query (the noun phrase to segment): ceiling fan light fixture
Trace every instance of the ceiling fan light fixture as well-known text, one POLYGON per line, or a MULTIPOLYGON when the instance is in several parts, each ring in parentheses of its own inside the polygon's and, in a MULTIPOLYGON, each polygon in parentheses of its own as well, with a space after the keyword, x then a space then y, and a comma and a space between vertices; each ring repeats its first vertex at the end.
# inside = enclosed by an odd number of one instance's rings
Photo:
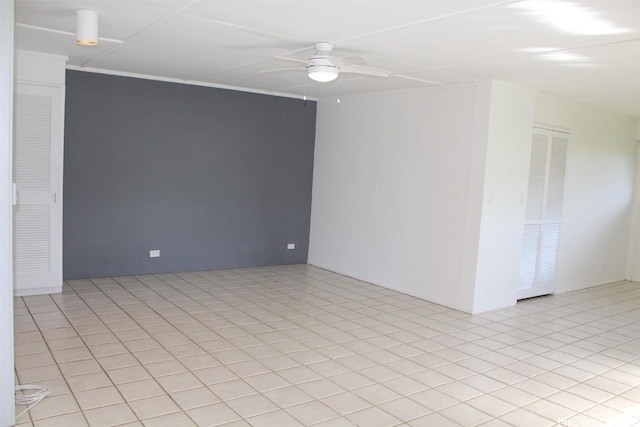
POLYGON ((337 67, 329 65, 311 65, 307 67, 307 74, 309 78, 315 81, 323 83, 330 82, 334 80, 338 77, 339 73, 339 69, 337 67))
POLYGON ((98 43, 98 15, 96 11, 85 9, 78 9, 76 12, 76 42, 78 45, 89 46, 96 46, 98 43))

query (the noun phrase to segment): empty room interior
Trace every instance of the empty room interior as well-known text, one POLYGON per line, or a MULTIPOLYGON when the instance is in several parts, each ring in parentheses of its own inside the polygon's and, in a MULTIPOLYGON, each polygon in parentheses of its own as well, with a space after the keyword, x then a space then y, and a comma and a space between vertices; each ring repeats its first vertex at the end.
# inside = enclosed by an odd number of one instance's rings
POLYGON ((318 0, 1 0, 0 5, 0 162, 0 427, 221 426, 410 426, 623 427, 640 424, 640 0, 410 0, 406 1, 318 0))

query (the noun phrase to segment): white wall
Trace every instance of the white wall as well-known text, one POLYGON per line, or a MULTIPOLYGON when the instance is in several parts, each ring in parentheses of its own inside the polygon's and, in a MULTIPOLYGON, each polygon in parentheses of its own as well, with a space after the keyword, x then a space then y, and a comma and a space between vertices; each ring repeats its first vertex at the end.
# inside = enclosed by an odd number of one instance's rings
POLYGON ((631 213, 636 155, 636 139, 637 119, 573 104, 544 96, 538 96, 536 103, 535 119, 537 123, 565 128, 571 132, 569 147, 562 226, 561 230, 556 278, 558 293, 625 279, 631 220, 631 213))
POLYGON ((482 180, 483 167, 476 167, 479 153, 473 152, 476 108, 488 108, 488 102, 476 106, 476 87, 469 86, 442 90, 423 90, 344 97, 338 108, 334 98, 321 100, 318 105, 309 263, 448 306, 469 311, 472 300, 475 253, 479 231, 479 218, 468 217, 469 204, 480 207, 481 197, 470 193, 478 179, 482 180))
POLYGON ((14 425, 14 361, 13 338, 13 298, 11 245, 12 191, 12 158, 11 154, 12 138, 11 123, 13 76, 13 19, 14 1, 0 1, 0 426, 5 427, 14 425))
POLYGON ((487 120, 487 145, 485 159, 484 187, 479 190, 482 194, 482 208, 473 304, 472 312, 476 313, 514 305, 516 303, 523 235, 533 122, 536 94, 531 91, 499 82, 493 82, 490 86, 490 114, 487 120))

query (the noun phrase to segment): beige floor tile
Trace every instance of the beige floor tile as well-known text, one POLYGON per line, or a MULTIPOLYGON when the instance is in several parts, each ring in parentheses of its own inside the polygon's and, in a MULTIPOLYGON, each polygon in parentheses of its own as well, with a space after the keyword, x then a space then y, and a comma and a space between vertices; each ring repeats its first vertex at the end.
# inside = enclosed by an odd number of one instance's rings
POLYGON ((500 417, 501 420, 514 427, 548 427, 556 424, 556 422, 543 417, 523 409, 518 409, 500 417))
POLYGON ((170 352, 163 348, 156 348, 152 349, 133 352, 133 356, 141 363, 146 364, 156 362, 171 360, 175 358, 170 352))
POLYGON ((202 387, 203 383, 191 373, 187 372, 182 372, 182 373, 159 377, 156 380, 166 391, 170 393, 189 389, 193 388, 202 387))
POLYGON ((97 359, 102 368, 106 370, 110 370, 135 366, 139 365, 138 361, 129 353, 124 353, 120 354, 98 357, 97 359))
POLYGON ((289 386, 287 387, 281 388, 264 393, 265 396, 281 408, 285 408, 312 401, 314 400, 311 396, 306 393, 296 386, 289 386))
POLYGON ((181 363, 176 360, 165 360, 161 362, 145 363, 145 367, 150 374, 155 377, 162 377, 168 375, 178 374, 182 372, 186 372, 188 370, 181 363))
POLYGON ((143 421, 145 427, 194 427, 197 425, 184 413, 180 412, 147 419, 143 421))
MULTIPOLYGON (((253 427, 292 427, 305 426, 283 410, 277 410, 272 412, 271 412, 248 418, 247 420, 253 427)), ((335 427, 340 427, 336 424, 334 424, 335 427)))
POLYGON ((107 370, 107 374, 116 385, 123 384, 129 382, 139 381, 151 378, 151 375, 141 366, 134 366, 130 367, 107 370))
POLYGON ((517 406, 522 407, 540 399, 537 396, 518 389, 514 387, 506 387, 490 393, 492 395, 500 399, 508 402, 517 406))
POLYGON ((73 327, 64 327, 63 328, 49 329, 41 331, 43 336, 47 340, 52 340, 57 339, 77 337, 78 335, 73 327))
POLYGON ((220 399, 227 400, 243 397, 257 393, 257 391, 243 380, 237 379, 213 384, 209 386, 210 390, 216 394, 220 399))
POLYGON ((346 418, 342 417, 341 418, 337 418, 329 420, 316 424, 313 425, 313 427, 357 427, 356 424, 346 418))
POLYGON ((62 374, 57 366, 53 365, 48 366, 38 367, 33 368, 19 369, 17 372, 18 378, 21 384, 30 384, 39 383, 40 381, 52 379, 62 378, 62 374))
POLYGON ((72 394, 65 394, 64 395, 52 396, 48 396, 46 397, 36 405, 30 409, 29 413, 32 419, 35 420, 56 416, 79 411, 80 409, 72 394))
POLYGON ((517 407, 505 401, 490 395, 481 395, 481 396, 471 399, 465 402, 467 404, 492 416, 497 417, 513 410, 517 409, 517 407))
POLYGON ((129 382, 117 385, 118 389, 127 402, 150 397, 158 396, 166 394, 166 393, 154 379, 148 379, 139 381, 129 382))
POLYGON ((545 399, 552 402, 557 404, 573 410, 577 412, 582 412, 592 407, 596 404, 591 401, 578 396, 574 394, 562 391, 555 394, 549 396, 545 399))
POLYGON ((243 417, 246 418, 273 411, 279 408, 272 402, 261 394, 254 394, 252 395, 232 400, 228 400, 224 402, 237 413, 243 417))
POLYGON ((173 356, 177 358, 193 356, 197 355, 206 354, 206 352, 199 346, 195 344, 191 343, 186 343, 180 344, 174 346, 170 346, 166 347, 173 356))
POLYGON ((303 366, 299 366, 280 370, 276 373, 282 377, 289 382, 294 385, 308 382, 321 378, 321 376, 317 373, 307 367, 303 366))
POLYGON ((247 377, 271 372, 271 370, 261 363, 255 360, 249 360, 243 362, 228 364, 227 367, 239 377, 247 377))
POLYGON ((627 414, 635 414, 636 417, 640 418, 637 413, 637 401, 631 400, 621 396, 616 396, 604 402, 603 406, 611 408, 627 414))
MULTIPOLYGON (((331 380, 339 386, 347 390, 353 390, 370 385, 374 383, 374 381, 359 373, 354 371, 342 374, 331 377, 331 380)), ((401 377, 389 381, 399 381, 403 379, 401 377)))
POLYGON ((379 405, 380 408, 401 420, 407 422, 411 420, 419 418, 432 412, 432 410, 406 397, 404 397, 379 405))
POLYGON ((74 392, 82 408, 109 405, 85 410, 89 426, 143 425, 128 405, 135 407, 147 426, 186 425, 238 427, 251 425, 386 426, 414 426, 483 425, 487 427, 554 425, 561 416, 575 425, 591 425, 635 411, 640 397, 636 338, 639 321, 634 310, 640 303, 640 287, 634 283, 621 283, 522 302, 516 306, 473 316, 306 265, 221 271, 78 280, 65 285, 61 294, 15 299, 17 380, 25 384, 48 384, 54 392, 34 409, 37 420, 28 426, 85 424, 70 390, 74 392))
POLYGON ((290 386, 291 384, 276 373, 267 373, 245 378, 245 381, 255 389, 260 392, 265 392, 276 389, 284 387, 290 386))
POLYGON ((480 425, 480 427, 511 427, 511 425, 505 422, 498 419, 494 419, 480 425))
POLYGON ((339 414, 344 415, 365 409, 371 406, 371 404, 355 394, 350 392, 345 392, 322 399, 321 402, 339 414))
MULTIPOLYGON (((17 346, 23 344, 32 343, 46 345, 44 339, 39 331, 33 331, 29 332, 25 332, 21 333, 16 332, 14 335, 14 344, 17 346)), ((32 354, 30 351, 25 354, 32 354)), ((39 350, 35 353, 40 352, 39 350)))
POLYGON ((313 401, 311 402, 305 403, 286 408, 287 412, 299 421, 305 425, 310 425, 335 418, 336 418, 340 415, 325 405, 317 401, 313 401))
POLYGON ((160 348, 160 344, 156 340, 152 338, 141 338, 139 339, 124 341, 124 345, 130 350, 128 351, 135 352, 149 350, 153 349, 160 348))
POLYGON ((476 426, 488 421, 492 418, 490 415, 464 403, 460 403, 439 411, 440 414, 464 426, 476 426))
POLYGON ((49 352, 44 353, 39 353, 20 356, 15 356, 15 367, 20 370, 25 369, 41 367, 46 366, 55 365, 56 362, 49 352))
POLYGON ((90 352, 88 348, 84 347, 80 347, 78 348, 66 349, 54 351, 53 355, 57 363, 63 363, 84 360, 90 359, 94 359, 94 355, 90 352))
POLYGON ((408 423, 411 427, 460 427, 460 424, 449 419, 438 413, 432 413, 414 420, 413 420, 408 423))
POLYGON ((104 372, 96 372, 98 373, 93 373, 79 376, 67 377, 66 380, 70 388, 74 393, 87 390, 114 385, 111 380, 104 372))
POLYGON ((72 337, 56 339, 47 339, 47 344, 51 351, 55 351, 67 349, 78 348, 82 348, 87 347, 83 341, 80 337, 74 336, 72 337))
POLYGON ((441 410, 459 403, 460 401, 446 394, 434 389, 430 389, 411 395, 410 397, 411 399, 433 411, 439 411, 441 410))
POLYGON ((67 414, 46 418, 34 421, 34 427, 89 427, 89 425, 83 414, 80 412, 75 412, 67 414))
POLYGON ((400 377, 401 374, 385 366, 381 365, 377 365, 360 370, 359 369, 359 373, 363 375, 376 382, 382 382, 396 378, 400 377))
POLYGON ((173 400, 184 410, 205 406, 220 402, 220 399, 206 387, 200 387, 187 390, 172 392, 170 395, 173 400))
POLYGON ((109 329, 105 325, 100 323, 95 324, 81 325, 76 326, 77 333, 83 336, 91 335, 95 334, 109 332, 109 329))
POLYGON ((214 367, 206 368, 194 371, 191 373, 198 378, 203 384, 207 385, 211 385, 219 383, 238 379, 238 376, 234 374, 231 370, 224 366, 216 366, 214 367))
POLYGON ((172 399, 165 395, 160 395, 129 402, 129 405, 139 419, 144 420, 144 419, 156 417, 172 413, 179 412, 180 408, 174 403, 172 399))
POLYGON ((125 404, 115 405, 97 408, 84 411, 84 413, 91 427, 110 427, 136 421, 138 420, 130 408, 125 404))
POLYGON ((74 393, 75 397, 79 404, 81 409, 85 410, 103 406, 116 405, 114 404, 124 403, 124 400, 116 387, 110 386, 91 390, 81 391, 74 393))
POLYGON ((327 397, 344 392, 346 390, 333 382, 327 379, 322 379, 316 380, 306 383, 300 384, 298 387, 311 396, 317 399, 319 399, 327 397))
POLYGON ((386 387, 401 394, 405 395, 409 395, 414 394, 427 389, 428 387, 421 383, 410 378, 411 377, 403 376, 386 381, 381 384, 386 387))
POLYGON ((95 360, 91 359, 89 360, 82 360, 64 363, 59 363, 60 370, 66 377, 71 376, 82 375, 99 372, 103 371, 101 367, 95 360))
POLYGON ((353 390, 353 393, 368 402, 374 405, 378 405, 389 401, 397 399, 401 397, 401 395, 381 385, 377 384, 372 385, 353 390))
POLYGON ((105 333, 83 336, 83 340, 87 346, 91 347, 103 344, 112 343, 118 343, 118 339, 113 333, 109 332, 105 332, 105 333))
POLYGON ((377 427, 388 427, 401 425, 403 422, 377 407, 372 407, 349 415, 346 417, 358 426, 377 427))
POLYGON ((223 403, 215 404, 197 408, 186 411, 190 418, 194 420, 199 427, 204 427, 224 425, 225 426, 234 421, 240 420, 240 416, 231 409, 230 407, 223 403))
MULTIPOLYGON (((349 369, 333 360, 329 360, 308 365, 307 367, 320 375, 324 377, 331 377, 346 373, 350 371, 349 369)), ((287 367, 294 367, 298 365, 296 361, 295 364, 287 367)), ((262 362, 267 364, 263 358, 262 362)), ((285 367, 281 368, 284 369, 285 367)))
POLYGON ((199 355, 184 357, 178 359, 187 369, 192 370, 196 370, 203 369, 211 367, 220 366, 220 362, 212 356, 208 354, 199 355))
POLYGON ((40 381, 38 381, 39 386, 40 385, 48 386, 51 391, 49 396, 53 396, 72 393, 68 386, 66 381, 62 378, 57 378, 59 379, 55 379, 40 381))

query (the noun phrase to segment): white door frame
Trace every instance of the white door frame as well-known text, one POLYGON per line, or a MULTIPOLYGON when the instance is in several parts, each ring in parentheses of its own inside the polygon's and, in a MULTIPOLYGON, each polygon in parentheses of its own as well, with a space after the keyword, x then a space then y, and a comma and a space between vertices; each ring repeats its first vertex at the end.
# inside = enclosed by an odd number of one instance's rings
POLYGON ((0 427, 13 426, 15 421, 14 388, 14 357, 13 324, 13 283, 11 250, 12 246, 12 130, 13 78, 13 60, 14 0, 2 0, 0 4, 0 427))

